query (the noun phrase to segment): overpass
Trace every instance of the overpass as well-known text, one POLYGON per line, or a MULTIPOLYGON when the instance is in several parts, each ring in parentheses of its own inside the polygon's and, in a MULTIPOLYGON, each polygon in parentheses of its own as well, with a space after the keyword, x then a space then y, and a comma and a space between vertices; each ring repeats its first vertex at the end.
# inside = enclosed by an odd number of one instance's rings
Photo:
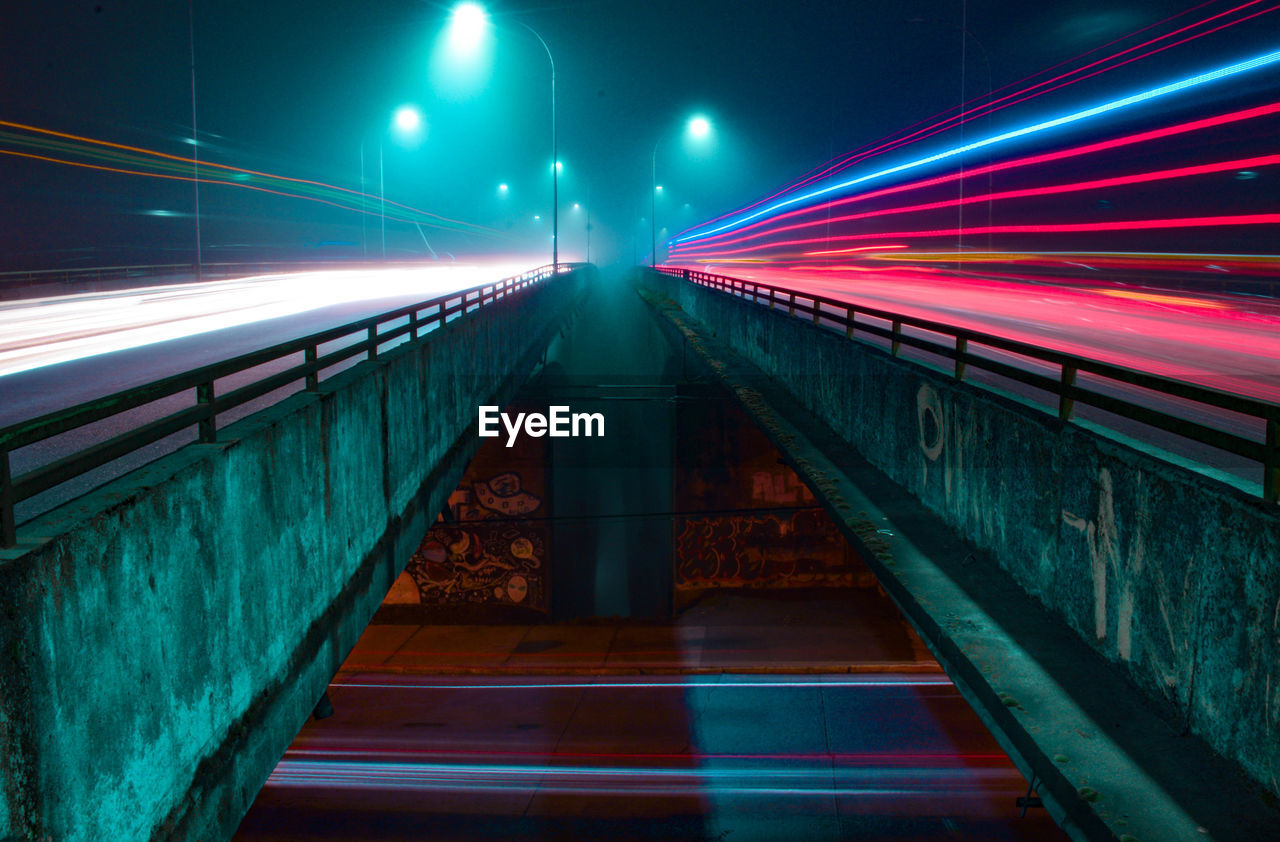
POLYGON ((476 447, 474 405, 505 402, 570 313, 586 270, 555 277, 546 269, 392 312, 5 429, 3 466, 3 668, 0 672, 0 739, 3 743, 0 839, 214 838, 230 835, 275 761, 324 693, 326 685, 441 507, 476 447), (17 477, 8 475, 8 450, 158 398, 194 390, 200 394, 194 405, 17 477), (198 427, 198 441, 16 528, 13 503, 172 432, 198 427), (255 415, 219 429, 218 414, 289 383, 304 389, 255 415), (212 384, 222 376, 276 359, 303 359, 240 389, 215 396, 212 384), (350 334, 358 340, 328 351, 326 344, 350 334), (353 359, 359 363, 321 380, 321 375, 353 359))
MULTIPOLYGON (((965 371, 1000 365, 976 351, 987 337, 954 335, 945 367, 904 358, 900 348, 923 342, 904 318, 869 331, 836 302, 679 270, 638 275, 638 289, 675 346, 730 387, 800 474, 1070 835, 1082 839, 1235 838, 1261 838, 1278 814, 1265 803, 1277 793, 1277 635, 1276 406, 1259 401, 1231 403, 1263 421, 1269 437, 1237 445, 1263 467, 1262 483, 1246 488, 1071 416, 1074 404, 1108 400, 1074 381, 1088 361, 1059 359, 1057 404, 1047 413, 1026 396, 968 382, 965 371)), ((26 523, 6 524, 0 722, 5 749, 0 833, 15 838, 217 838, 229 835, 435 517, 478 444, 473 405, 506 403, 577 308, 588 271, 490 286, 353 327, 363 338, 342 353, 367 359, 325 380, 319 336, 275 351, 305 357, 257 390, 301 382, 303 391, 222 429, 216 413, 251 394, 214 395, 210 370, 153 389, 200 389, 198 404, 145 435, 196 425, 201 440, 26 523)), ((5 432, 5 451, 113 408, 100 406, 5 432)), ((16 498, 62 478, 69 469, 57 463, 36 476, 2 477, 10 516, 16 498)))

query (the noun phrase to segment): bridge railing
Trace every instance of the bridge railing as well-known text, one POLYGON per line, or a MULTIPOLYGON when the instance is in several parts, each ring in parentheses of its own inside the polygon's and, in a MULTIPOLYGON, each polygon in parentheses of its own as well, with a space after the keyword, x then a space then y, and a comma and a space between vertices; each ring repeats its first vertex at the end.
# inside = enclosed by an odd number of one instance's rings
MULTIPOLYGON (((304 383, 304 390, 316 391, 323 371, 361 355, 376 360, 380 348, 407 335, 409 342, 455 319, 551 278, 553 267, 544 266, 513 277, 436 297, 124 390, 0 429, 0 548, 16 545, 16 506, 23 501, 185 429, 196 428, 198 443, 217 442, 218 415, 294 383, 304 383), (193 393, 194 402, 184 408, 143 423, 19 475, 12 475, 10 453, 19 449, 185 392, 193 393), (216 381, 301 354, 302 362, 262 376, 222 394, 215 394, 216 381), (355 341, 321 354, 323 346, 355 337, 355 341)), ((575 267, 560 263, 561 273, 575 267)))
POLYGON ((1280 404, 1156 375, 965 328, 765 284, 675 267, 660 267, 655 271, 779 310, 823 328, 842 332, 851 340, 859 333, 885 340, 896 357, 905 345, 947 360, 956 380, 964 380, 969 369, 980 369, 1048 393, 1062 422, 1071 421, 1077 405, 1086 405, 1256 462, 1263 468, 1262 497, 1272 503, 1280 501, 1280 404), (1176 414, 1139 403, 1122 393, 1123 387, 1133 388, 1235 414, 1257 422, 1261 434, 1254 438, 1211 426, 1189 417, 1193 412, 1176 414), (974 352, 983 347, 1032 361, 1034 366, 1024 367, 974 352), (933 336, 904 332, 905 327, 927 332, 933 336), (1092 385, 1080 382, 1080 375, 1091 375, 1092 385))

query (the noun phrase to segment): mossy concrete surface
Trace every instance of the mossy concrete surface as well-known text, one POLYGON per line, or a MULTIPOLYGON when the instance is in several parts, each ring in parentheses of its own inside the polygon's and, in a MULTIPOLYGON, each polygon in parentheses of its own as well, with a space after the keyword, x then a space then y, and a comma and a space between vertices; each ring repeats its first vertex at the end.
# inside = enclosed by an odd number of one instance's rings
POLYGON ((476 447, 476 406, 504 402, 529 373, 580 292, 583 271, 547 282, 382 354, 219 432, 220 442, 182 449, 20 528, 19 546, 0 555, 0 838, 44 840, 218 839, 230 836, 273 766, 305 720, 444 502, 476 447))
MULTIPOLYGON (((968 546, 966 568, 991 560, 991 570, 1039 605, 1101 667, 1124 677, 1121 687, 1136 687, 1144 705, 1179 732, 1196 735, 1251 778, 1264 799, 1274 800, 1280 768, 1280 640, 1275 623, 1280 604, 1280 513, 1233 487, 1029 408, 765 307, 664 276, 646 272, 644 282, 697 322, 698 329, 763 373, 769 386, 785 393, 785 403, 818 420, 846 450, 852 449, 968 546)), ((1012 692, 995 703, 1017 716, 1028 699, 1012 692)), ((1228 774, 1219 781, 1230 791, 1245 786, 1245 776, 1228 774)), ((946 628, 945 605, 933 605, 934 624, 946 628)), ((817 494, 830 479, 812 477, 817 494)), ((950 640, 964 631, 957 626, 943 635, 950 640)), ((899 575, 887 561, 881 570, 899 575)))

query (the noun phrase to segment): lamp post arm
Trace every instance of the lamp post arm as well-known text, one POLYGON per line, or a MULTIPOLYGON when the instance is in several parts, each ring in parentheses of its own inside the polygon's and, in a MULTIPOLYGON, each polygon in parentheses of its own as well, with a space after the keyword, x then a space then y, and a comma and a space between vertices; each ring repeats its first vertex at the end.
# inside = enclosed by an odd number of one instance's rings
POLYGON ((551 75, 551 122, 553 193, 553 272, 558 272, 558 176, 559 170, 557 136, 556 103, 556 73, 554 59, 550 49, 546 42, 539 33, 527 24, 521 21, 516 21, 533 35, 543 47, 550 63, 551 75))

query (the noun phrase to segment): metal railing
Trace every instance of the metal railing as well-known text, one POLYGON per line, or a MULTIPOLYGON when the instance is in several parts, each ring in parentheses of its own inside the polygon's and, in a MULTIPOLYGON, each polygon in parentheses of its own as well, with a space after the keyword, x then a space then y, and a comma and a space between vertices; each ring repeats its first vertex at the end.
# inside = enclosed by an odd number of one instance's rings
POLYGON ((1079 403, 1257 462, 1263 468, 1262 497, 1272 503, 1280 501, 1280 404, 1205 387, 964 328, 756 282, 672 267, 660 267, 655 271, 764 305, 810 321, 817 327, 840 331, 852 340, 857 332, 887 340, 891 354, 898 357, 904 345, 950 360, 954 379, 963 381, 969 368, 984 370, 1048 393, 1056 400, 1057 417, 1070 422, 1079 403), (1078 382, 1081 374, 1234 413, 1260 421, 1264 431, 1259 441, 1144 405, 1117 394, 1107 394, 1078 382), (971 345, 1008 352, 1058 369, 1056 378, 973 352, 971 345), (942 341, 903 332, 904 326, 943 336, 942 341), (858 315, 886 322, 887 326, 855 320, 858 315))
MULTIPOLYGON (((555 273, 549 265, 516 276, 398 308, 206 366, 176 374, 0 429, 0 548, 16 546, 16 506, 23 501, 185 429, 196 427, 198 443, 217 442, 218 415, 299 381, 307 391, 317 391, 321 372, 360 355, 376 360, 380 347, 407 335, 409 342, 455 319, 548 279, 555 273), (189 390, 194 393, 194 403, 16 476, 11 475, 10 452, 189 390), (302 353, 302 362, 274 372, 220 395, 214 392, 217 380, 302 353), (322 354, 321 346, 352 337, 363 338, 322 354)), ((561 273, 574 267, 561 263, 561 273)))

